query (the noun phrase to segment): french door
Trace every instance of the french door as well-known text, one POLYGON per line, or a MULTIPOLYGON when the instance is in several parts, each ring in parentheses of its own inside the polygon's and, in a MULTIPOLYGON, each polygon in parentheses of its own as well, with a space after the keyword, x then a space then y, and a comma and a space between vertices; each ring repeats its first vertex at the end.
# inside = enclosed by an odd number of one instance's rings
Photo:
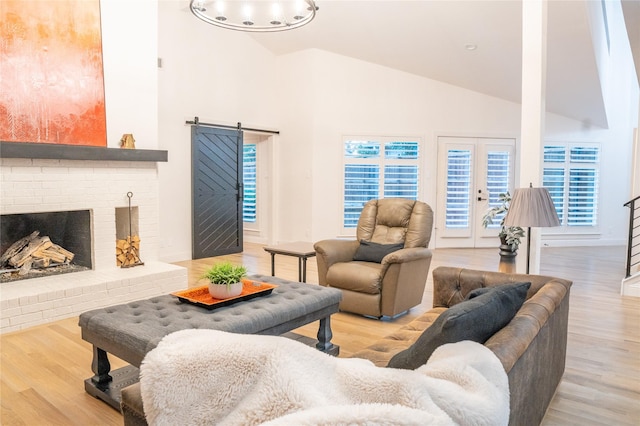
POLYGON ((515 139, 451 137, 438 137, 438 163, 436 229, 436 247, 448 248, 496 247, 500 217, 494 225, 486 228, 482 227, 482 218, 489 207, 499 204, 498 198, 499 194, 508 191, 513 192, 515 169, 515 139))

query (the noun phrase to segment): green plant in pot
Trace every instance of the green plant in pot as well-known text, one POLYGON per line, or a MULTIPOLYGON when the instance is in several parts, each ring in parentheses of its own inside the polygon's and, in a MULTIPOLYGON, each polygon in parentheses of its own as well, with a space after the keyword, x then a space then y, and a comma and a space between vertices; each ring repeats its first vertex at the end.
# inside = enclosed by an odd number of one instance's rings
POLYGON ((496 217, 503 213, 504 213, 500 221, 501 228, 499 234, 502 245, 509 246, 513 252, 517 251, 522 238, 524 237, 524 229, 518 226, 512 226, 506 227, 504 224, 504 219, 508 211, 511 200, 511 196, 508 191, 505 193, 500 193, 498 198, 501 204, 489 208, 483 217, 482 222, 483 226, 487 228, 489 224, 493 224, 496 217))
POLYGON ((216 299, 225 299, 237 296, 241 294, 243 286, 242 279, 247 274, 247 269, 241 265, 234 265, 229 262, 224 262, 215 264, 205 271, 201 278, 209 280, 209 291, 212 297, 216 299))

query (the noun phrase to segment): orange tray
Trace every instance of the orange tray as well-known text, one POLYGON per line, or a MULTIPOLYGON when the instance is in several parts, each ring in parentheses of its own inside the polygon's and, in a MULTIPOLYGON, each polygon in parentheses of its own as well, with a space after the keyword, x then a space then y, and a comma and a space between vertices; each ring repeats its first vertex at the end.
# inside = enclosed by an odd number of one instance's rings
POLYGON ((243 301, 252 299, 257 297, 269 295, 277 285, 267 283, 248 280, 243 280, 243 289, 240 295, 226 299, 216 299, 211 296, 208 289, 208 285, 196 287, 172 293, 171 294, 177 297, 181 302, 193 304, 208 309, 214 309, 243 301))

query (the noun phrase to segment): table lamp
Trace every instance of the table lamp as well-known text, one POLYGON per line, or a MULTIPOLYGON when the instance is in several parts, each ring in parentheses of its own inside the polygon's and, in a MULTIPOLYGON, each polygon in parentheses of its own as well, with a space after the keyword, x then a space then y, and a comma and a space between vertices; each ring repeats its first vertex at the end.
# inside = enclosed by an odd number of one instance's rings
POLYGON ((554 205, 550 195, 546 188, 533 188, 531 183, 529 188, 518 188, 514 190, 508 211, 505 217, 504 226, 514 226, 527 227, 527 254, 526 273, 529 274, 530 264, 530 233, 531 227, 549 227, 560 226, 560 222, 554 205))

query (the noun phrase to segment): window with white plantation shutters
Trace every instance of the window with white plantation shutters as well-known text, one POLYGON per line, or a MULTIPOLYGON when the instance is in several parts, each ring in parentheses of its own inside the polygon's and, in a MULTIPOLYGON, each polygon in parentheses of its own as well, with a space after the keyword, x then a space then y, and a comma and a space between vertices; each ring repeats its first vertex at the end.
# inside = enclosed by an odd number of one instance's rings
POLYGON ((386 138, 377 138, 373 140, 357 140, 349 139, 344 142, 344 194, 343 229, 352 229, 356 227, 362 209, 365 203, 372 199, 397 197, 413 199, 418 199, 419 179, 419 152, 420 142, 413 140, 401 140, 386 138))
POLYGON ((256 173, 257 169, 256 165, 257 153, 257 144, 243 144, 243 183, 244 187, 243 208, 243 221, 246 222, 255 223, 257 219, 257 184, 256 173))
POLYGON ((446 215, 445 224, 447 228, 465 228, 469 227, 470 213, 470 199, 472 175, 471 162, 472 158, 472 154, 470 150, 461 150, 453 149, 448 151, 447 156, 447 174, 446 197, 446 215))
POLYGON ((548 144, 544 148, 543 186, 548 189, 563 227, 597 227, 599 175, 599 160, 600 150, 599 146, 590 144, 548 144))

